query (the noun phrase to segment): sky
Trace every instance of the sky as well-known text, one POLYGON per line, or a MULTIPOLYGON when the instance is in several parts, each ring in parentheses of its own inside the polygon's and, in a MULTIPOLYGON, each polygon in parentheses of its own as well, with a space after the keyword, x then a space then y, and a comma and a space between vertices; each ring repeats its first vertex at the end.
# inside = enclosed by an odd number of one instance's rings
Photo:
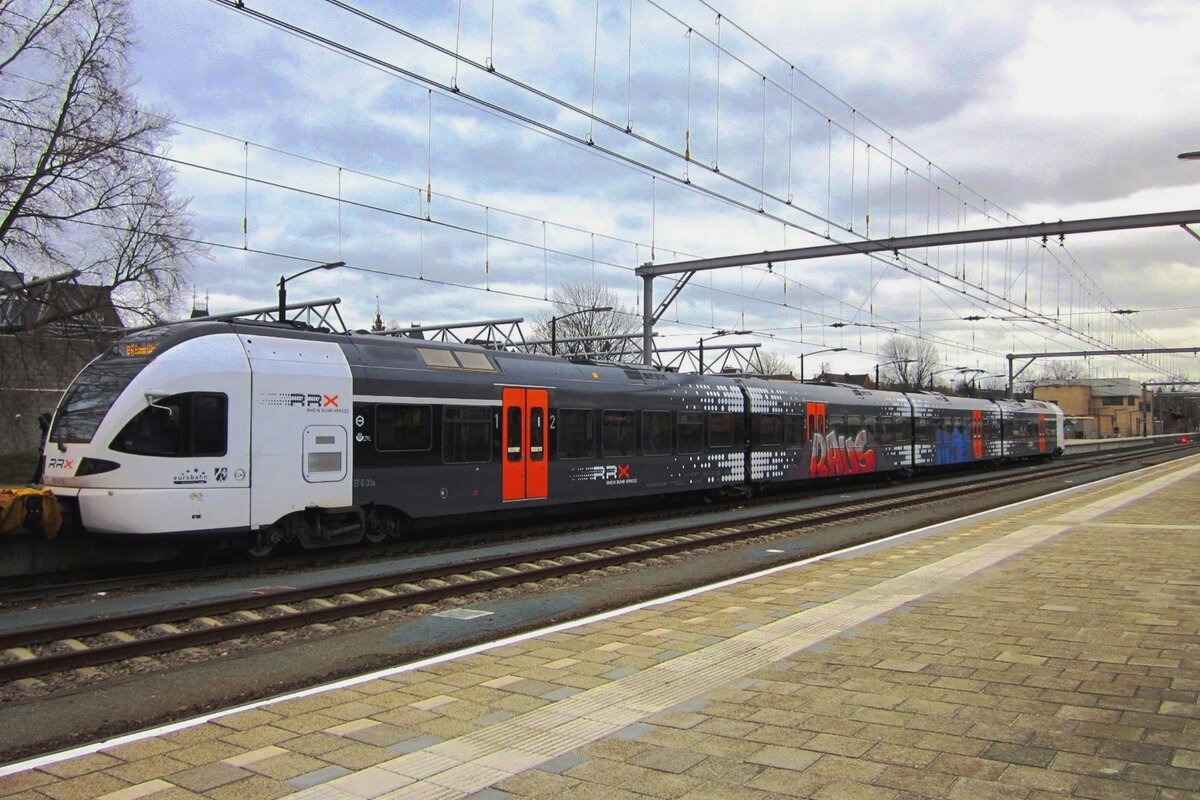
MULTIPOLYGON (((400 326, 525 317, 527 332, 561 283, 599 282, 614 290, 640 329, 642 287, 635 266, 887 236, 1200 208, 1200 161, 1181 161, 1176 154, 1200 149, 1200 4, 1185 2, 926 3, 676 0, 406 2, 247 0, 248 13, 214 0, 132 0, 138 31, 131 76, 140 103, 177 121, 169 152, 210 258, 195 265, 190 281, 213 313, 271 305, 279 278, 327 261, 345 261, 347 268, 314 272, 287 283, 290 301, 341 296, 341 315, 351 327, 367 327, 376 311, 400 326)), ((824 361, 837 372, 869 372, 890 335, 921 336, 936 343, 948 373, 965 366, 981 377, 1005 371, 1004 353, 1200 345, 1200 240, 1177 227, 1073 236, 1059 241, 963 246, 872 259, 856 256, 697 274, 656 326, 660 347, 682 347, 721 330, 753 330, 723 342, 754 342, 794 364, 806 352, 809 375, 824 361)), ((1140 364, 1109 357, 1087 361, 1088 375, 1200 378, 1200 360, 1189 356, 1155 356, 1140 364)), ((672 279, 654 281, 655 304, 667 295, 672 279)))

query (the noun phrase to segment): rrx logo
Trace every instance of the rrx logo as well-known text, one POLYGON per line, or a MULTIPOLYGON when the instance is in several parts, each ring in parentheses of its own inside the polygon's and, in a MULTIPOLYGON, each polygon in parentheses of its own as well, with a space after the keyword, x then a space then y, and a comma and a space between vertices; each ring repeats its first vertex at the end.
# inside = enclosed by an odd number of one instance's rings
POLYGON ((618 464, 620 465, 595 466, 584 468, 580 474, 580 478, 591 480, 602 481, 609 485, 613 485, 617 483, 636 483, 637 479, 631 475, 631 465, 627 464, 618 464))
POLYGON ((314 393, 290 393, 288 396, 288 406, 295 406, 325 408, 330 407, 335 408, 339 408, 338 399, 338 395, 329 395, 314 393))

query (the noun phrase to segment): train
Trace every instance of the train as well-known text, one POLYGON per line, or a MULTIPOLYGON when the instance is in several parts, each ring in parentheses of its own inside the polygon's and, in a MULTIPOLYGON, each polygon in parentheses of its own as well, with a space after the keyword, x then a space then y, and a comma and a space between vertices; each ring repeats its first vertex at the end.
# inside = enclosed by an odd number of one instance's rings
POLYGON ((110 346, 75 377, 52 416, 42 453, 42 483, 57 496, 66 516, 91 535, 153 539, 205 538, 264 556, 287 542, 310 548, 399 537, 414 527, 452 518, 486 520, 504 512, 534 512, 687 493, 750 493, 773 486, 1059 455, 1063 451, 1063 414, 1055 404, 1038 401, 951 397, 935 392, 903 392, 748 376, 673 372, 653 367, 577 359, 363 332, 336 333, 276 322, 199 319, 131 333, 110 346))

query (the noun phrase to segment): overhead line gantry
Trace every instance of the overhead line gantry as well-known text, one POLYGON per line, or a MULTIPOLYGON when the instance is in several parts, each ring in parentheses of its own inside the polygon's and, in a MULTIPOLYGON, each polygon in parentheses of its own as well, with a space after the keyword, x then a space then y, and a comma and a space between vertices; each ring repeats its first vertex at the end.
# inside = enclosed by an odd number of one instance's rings
POLYGON ((1200 222, 1200 209, 1190 210, 1000 227, 849 242, 660 264, 648 263, 636 268, 636 274, 643 278, 643 352, 646 365, 650 364, 651 342, 654 324, 663 314, 695 273, 700 271, 750 265, 882 252, 898 252, 905 250, 958 245, 984 242, 1168 226, 1180 226, 1190 234, 1195 235, 1188 225, 1200 222), (653 279, 659 275, 681 275, 660 305, 655 309, 653 299, 653 279))

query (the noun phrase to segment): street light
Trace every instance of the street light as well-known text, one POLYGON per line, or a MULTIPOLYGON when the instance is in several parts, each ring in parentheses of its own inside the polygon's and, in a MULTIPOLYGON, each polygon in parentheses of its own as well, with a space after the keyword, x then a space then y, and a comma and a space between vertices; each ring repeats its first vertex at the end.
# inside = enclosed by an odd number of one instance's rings
POLYGON ((830 352, 841 352, 846 350, 848 348, 842 347, 838 347, 836 348, 830 348, 813 351, 806 354, 802 352, 799 356, 800 362, 800 381, 804 383, 805 377, 805 373, 804 360, 806 355, 813 355, 830 352))
MULTIPOLYGON (((707 337, 709 339, 732 335, 744 335, 754 333, 750 330, 726 330, 722 329, 717 331, 707 337)), ((699 337, 698 364, 698 374, 704 374, 704 347, 705 337, 699 337)))
POLYGON ((302 271, 287 277, 281 276, 278 285, 278 322, 284 322, 286 313, 286 282, 319 269, 334 269, 345 265, 344 261, 326 263, 311 267, 302 271))
POLYGON ((929 388, 932 392, 934 388, 934 376, 947 372, 956 371, 960 372, 969 368, 958 366, 952 366, 940 370, 932 371, 930 374, 930 381, 929 388))
POLYGON ((551 354, 556 356, 556 326, 558 320, 593 312, 597 313, 613 311, 613 307, 598 307, 582 309, 563 315, 552 317, 550 322, 551 326, 551 354))
POLYGON ((986 374, 986 370, 978 368, 960 368, 957 374, 960 376, 970 375, 971 376, 966 383, 967 388, 971 396, 974 396, 974 388, 976 377, 986 374))

